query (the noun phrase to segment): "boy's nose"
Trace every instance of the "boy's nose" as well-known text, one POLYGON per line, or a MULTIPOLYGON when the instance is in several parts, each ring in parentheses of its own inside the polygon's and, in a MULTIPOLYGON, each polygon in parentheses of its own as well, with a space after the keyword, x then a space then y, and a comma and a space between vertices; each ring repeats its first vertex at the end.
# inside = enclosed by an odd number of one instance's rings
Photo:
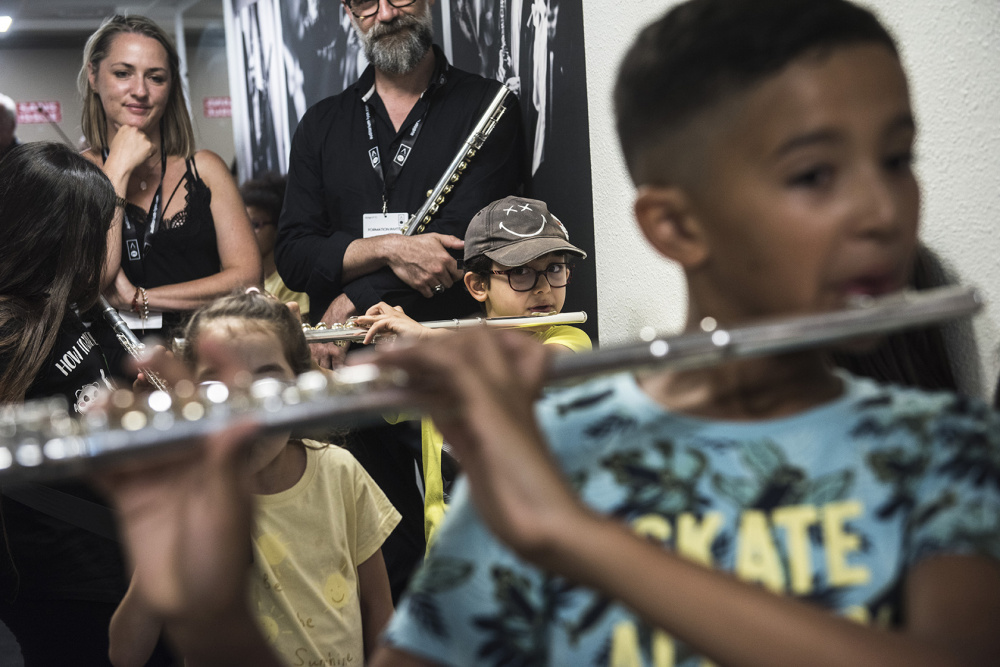
POLYGON ((862 198, 861 209, 859 213, 859 233, 869 236, 884 239, 897 235, 913 223, 909 218, 915 216, 918 196, 915 184, 897 175, 887 176, 882 172, 863 179, 860 187, 862 198))

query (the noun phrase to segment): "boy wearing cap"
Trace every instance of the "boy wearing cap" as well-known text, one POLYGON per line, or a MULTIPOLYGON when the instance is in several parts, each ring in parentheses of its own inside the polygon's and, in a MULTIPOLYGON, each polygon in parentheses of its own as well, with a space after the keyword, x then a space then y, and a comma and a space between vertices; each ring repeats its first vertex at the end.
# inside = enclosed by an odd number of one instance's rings
MULTIPOLYGON (((550 212, 543 201, 516 196, 509 196, 492 203, 477 213, 469 224, 465 237, 464 282, 469 293, 484 306, 486 318, 535 316, 560 313, 562 309, 571 272, 570 255, 585 259, 586 253, 570 243, 565 226, 550 212)), ((371 343, 378 334, 392 333, 409 338, 423 338, 449 334, 448 330, 427 328, 412 320, 399 309, 380 302, 357 320, 357 324, 369 329, 364 342, 371 343)), ((591 349, 591 342, 583 330, 563 325, 556 325, 531 331, 542 343, 561 345, 574 352, 591 349)))
MULTIPOLYGON (((470 223, 465 238, 464 282, 469 293, 484 306, 486 318, 538 316, 556 314, 562 310, 571 273, 569 257, 586 258, 586 253, 569 242, 567 230, 542 201, 514 196, 509 196, 492 203, 478 212, 470 223)), ((447 508, 446 487, 450 487, 451 475, 442 473, 442 450, 450 450, 432 420, 424 417, 421 424, 424 485, 424 515, 425 535, 428 549, 447 508)), ((369 329, 364 342, 371 343, 378 334, 390 333, 413 339, 451 335, 447 329, 432 329, 424 326, 405 315, 401 308, 378 303, 356 322, 369 329)), ((547 345, 557 345, 571 352, 588 351, 593 347, 587 333, 575 327, 564 325, 551 325, 527 330, 539 341, 547 345)))

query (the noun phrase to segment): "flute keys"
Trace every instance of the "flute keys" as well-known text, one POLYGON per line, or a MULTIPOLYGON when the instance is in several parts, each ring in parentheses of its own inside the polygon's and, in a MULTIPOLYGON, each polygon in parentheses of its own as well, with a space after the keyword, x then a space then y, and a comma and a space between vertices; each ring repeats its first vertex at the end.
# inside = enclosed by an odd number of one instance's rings
POLYGON ((181 410, 181 416, 187 421, 197 421, 203 418, 206 412, 204 406, 200 403, 196 401, 191 401, 184 405, 181 410))
POLYGON ((730 343, 731 337, 728 331, 724 330, 715 330, 711 336, 711 340, 714 345, 718 347, 724 347, 730 343))
POLYGON ((146 402, 153 414, 150 420, 151 425, 155 428, 161 431, 167 430, 173 425, 175 420, 172 411, 174 401, 170 394, 164 391, 154 391, 147 397, 146 402))
POLYGON ((173 390, 174 396, 181 400, 187 400, 193 398, 196 392, 196 386, 191 380, 184 379, 175 383, 173 390))
POLYGON ((61 396, 0 408, 0 472, 26 470, 34 471, 48 460, 76 454, 76 448, 61 446, 59 440, 73 435, 78 425, 69 415, 67 402, 61 396))
POLYGON ((130 410, 121 417, 121 425, 124 430, 129 431, 136 431, 140 430, 146 426, 148 422, 146 414, 139 410, 130 410))
POLYGON ((44 459, 44 455, 39 441, 33 438, 26 438, 21 441, 15 452, 15 458, 18 464, 23 467, 28 468, 36 467, 42 463, 44 459))
POLYGON ((285 405, 282 394, 287 385, 283 381, 272 378, 266 378, 254 382, 250 389, 250 395, 263 411, 274 413, 278 411, 285 405))
POLYGON ((324 372, 318 371, 309 371, 301 375, 297 379, 296 385, 302 401, 310 401, 319 399, 328 395, 328 391, 329 381, 324 372))
POLYGON ((134 405, 135 397, 133 393, 124 389, 118 389, 111 394, 110 402, 113 407, 122 410, 126 410, 134 405))
POLYGON ((85 444, 82 438, 76 437, 67 437, 65 438, 56 438, 46 443, 43 447, 43 453, 46 458, 50 460, 64 460, 83 456, 86 452, 85 444))
POLYGON ((146 400, 149 408, 155 412, 165 412, 170 409, 174 401, 168 392, 158 390, 151 393, 146 400))

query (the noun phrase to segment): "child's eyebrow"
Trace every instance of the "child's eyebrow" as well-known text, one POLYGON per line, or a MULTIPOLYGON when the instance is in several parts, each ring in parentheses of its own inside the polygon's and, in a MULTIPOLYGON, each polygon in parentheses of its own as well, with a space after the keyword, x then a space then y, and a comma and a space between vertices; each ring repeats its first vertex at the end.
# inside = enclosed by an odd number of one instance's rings
POLYGON ((797 149, 819 144, 831 144, 842 143, 845 138, 843 133, 832 129, 822 129, 795 136, 784 143, 774 152, 774 157, 777 159, 797 149))
MULTIPOLYGON (((837 144, 845 141, 845 135, 840 131, 833 129, 820 129, 815 131, 809 132, 793 137, 780 146, 774 153, 775 159, 779 159, 785 155, 797 149, 819 144, 837 144)), ((912 113, 904 112, 892 120, 886 127, 883 134, 888 135, 904 130, 915 131, 916 125, 912 113)))

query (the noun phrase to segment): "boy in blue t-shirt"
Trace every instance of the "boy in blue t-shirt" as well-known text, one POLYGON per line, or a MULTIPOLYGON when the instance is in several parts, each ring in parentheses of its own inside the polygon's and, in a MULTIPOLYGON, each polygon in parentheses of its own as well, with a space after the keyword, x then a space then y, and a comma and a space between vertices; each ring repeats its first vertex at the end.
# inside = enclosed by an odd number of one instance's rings
MULTIPOLYGON (((947 395, 885 386, 833 371, 822 348, 726 363, 713 368, 606 377, 547 397, 531 411, 542 380, 544 354, 515 337, 470 336, 388 354, 379 363, 400 367, 427 385, 435 421, 461 456, 467 476, 422 570, 415 577, 386 633, 387 646, 373 664, 522 665, 726 665, 991 664, 1000 651, 1000 418, 985 406, 947 395)), ((919 190, 911 165, 915 128, 906 79, 893 40, 870 12, 842 0, 693 0, 674 9, 640 34, 621 67, 616 92, 618 128, 628 167, 638 187, 635 215, 650 244, 685 270, 689 296, 688 330, 709 316, 728 329, 764 318, 837 310, 857 295, 880 296, 905 285, 916 248, 919 190)))
MULTIPOLYGON (((547 353, 525 336, 476 332, 382 353, 377 363, 405 370, 429 404, 435 422, 461 454, 466 477, 427 561, 397 611, 373 665, 706 665, 992 665, 1000 652, 1000 418, 984 405, 952 396, 881 385, 833 371, 821 349, 727 362, 716 367, 606 377, 546 397, 536 409, 547 353)), ((904 285, 915 250, 920 191, 910 165, 915 131, 907 83, 893 39, 870 12, 843 0, 690 0, 641 32, 621 67, 615 97, 619 133, 628 167, 637 186, 635 217, 651 245, 686 271, 689 299, 688 329, 710 316, 727 329, 760 319, 841 309, 852 296, 888 293, 904 285)), ((276 664, 251 624, 235 563, 245 562, 245 511, 233 446, 220 436, 201 461, 153 476, 106 481, 118 501, 132 557, 155 576, 142 594, 169 619, 168 630, 192 664, 276 664), (138 502, 152 496, 179 504, 138 502)))

